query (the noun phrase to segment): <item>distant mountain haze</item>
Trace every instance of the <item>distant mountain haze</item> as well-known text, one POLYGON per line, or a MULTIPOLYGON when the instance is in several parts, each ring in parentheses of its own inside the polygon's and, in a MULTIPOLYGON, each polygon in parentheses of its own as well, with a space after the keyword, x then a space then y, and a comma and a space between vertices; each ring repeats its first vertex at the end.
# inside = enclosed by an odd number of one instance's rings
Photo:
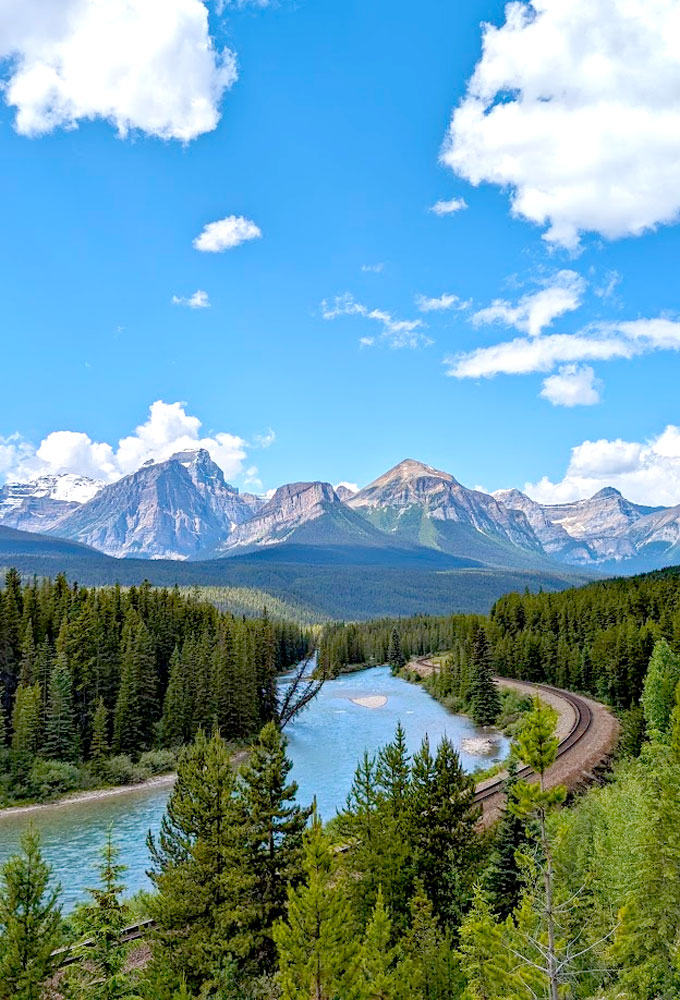
POLYGON ((461 559, 468 565, 540 570, 558 564, 605 571, 630 572, 668 565, 680 560, 680 507, 649 507, 631 503, 613 488, 603 489, 590 499, 556 505, 539 504, 515 488, 490 494, 464 487, 452 475, 411 459, 404 460, 357 492, 321 481, 284 484, 269 499, 242 492, 225 481, 223 472, 204 448, 179 452, 164 462, 147 462, 134 473, 108 485, 77 475, 45 476, 28 483, 11 483, 0 488, 0 525, 75 541, 117 558, 196 560, 275 551, 278 546, 294 546, 296 552, 317 550, 351 552, 383 550, 412 559, 429 550, 461 559))

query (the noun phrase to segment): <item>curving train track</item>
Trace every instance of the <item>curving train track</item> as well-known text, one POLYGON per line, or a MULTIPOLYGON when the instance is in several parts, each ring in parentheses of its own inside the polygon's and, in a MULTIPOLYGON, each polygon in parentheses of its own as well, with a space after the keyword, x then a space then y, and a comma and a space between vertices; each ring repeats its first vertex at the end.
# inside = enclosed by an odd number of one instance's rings
MULTIPOLYGON (((557 784, 564 784, 571 788, 583 783, 591 776, 594 769, 608 757, 615 743, 618 732, 618 722, 604 706, 587 698, 550 685, 538 684, 503 677, 504 684, 515 686, 524 690, 546 695, 553 704, 561 702, 567 705, 573 714, 573 720, 568 731, 559 742, 556 761, 546 774, 546 786, 551 787, 557 784)), ((483 808, 482 824, 487 825, 496 819, 503 806, 505 798, 505 773, 479 784, 474 800, 483 808)), ((431 673, 436 667, 426 656, 414 661, 420 673, 431 673)), ((518 775, 525 780, 537 779, 531 767, 525 766, 518 770, 518 775)))
MULTIPOLYGON (((546 785, 566 784, 569 788, 583 783, 597 766, 605 760, 615 744, 618 732, 618 723, 605 707, 586 698, 555 687, 511 679, 502 679, 506 684, 548 695, 554 705, 556 699, 566 703, 573 713, 573 720, 568 731, 560 741, 555 762, 546 775, 546 785)), ((481 824, 486 827, 497 819, 505 803, 504 774, 479 784, 474 800, 483 808, 481 824)), ((154 926, 153 920, 146 920, 125 929, 121 940, 131 942, 142 939, 154 926)), ((82 959, 83 953, 67 947, 59 950, 62 967, 82 959)), ((420 666, 423 673, 436 669, 426 656, 413 662, 420 666)), ((519 776, 530 781, 536 776, 530 767, 526 766, 518 770, 519 776)))

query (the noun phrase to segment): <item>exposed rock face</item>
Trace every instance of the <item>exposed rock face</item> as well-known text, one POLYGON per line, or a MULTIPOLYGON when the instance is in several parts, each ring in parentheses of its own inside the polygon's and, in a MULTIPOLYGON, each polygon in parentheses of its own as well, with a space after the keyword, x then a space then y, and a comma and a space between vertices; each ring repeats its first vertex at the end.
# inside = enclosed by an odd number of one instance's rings
POLYGON ((0 526, 76 540, 112 556, 188 559, 237 554, 289 542, 301 546, 370 546, 383 549, 435 550, 492 566, 538 568, 551 559, 573 566, 632 572, 680 562, 680 508, 649 507, 629 502, 614 488, 604 489, 589 499, 554 505, 539 504, 517 489, 499 491, 492 495, 464 487, 451 475, 408 458, 358 492, 321 482, 291 483, 279 488, 270 500, 240 492, 225 481, 223 473, 205 449, 181 451, 162 463, 148 462, 135 473, 109 485, 73 474, 41 477, 27 484, 11 483, 0 488, 0 526))
POLYGON ((129 556, 184 559, 215 548, 234 527, 250 517, 257 504, 257 498, 240 496, 239 491, 226 483, 221 469, 213 462, 206 450, 179 453, 162 463, 149 462, 136 472, 102 489, 93 499, 65 517, 53 529, 53 533, 83 542, 113 556, 129 556))
POLYGON ((89 478, 68 473, 56 476, 42 476, 28 483, 9 483, 0 488, 0 525, 40 533, 48 530, 65 515, 93 497, 101 490, 104 484, 89 478))
POLYGON ((559 505, 540 505, 517 490, 500 491, 493 495, 506 506, 524 511, 545 551, 571 564, 583 565, 625 561, 636 557, 645 545, 670 542, 674 532, 673 523, 678 521, 679 514, 667 518, 668 510, 634 504, 626 499, 615 488, 605 488, 591 498, 559 505))
POLYGON ((346 501, 347 506, 370 517, 374 523, 382 522, 386 528, 385 517, 379 512, 388 512, 389 530, 399 532, 402 526, 400 522, 412 521, 414 510, 438 526, 438 522, 452 522, 471 529, 495 541, 499 541, 533 552, 542 553, 542 548, 523 512, 507 507, 488 494, 464 487, 451 475, 410 459, 403 461, 346 501))
POLYGON ((341 501, 345 501, 351 498, 356 495, 356 491, 353 490, 341 484, 334 488, 337 496, 341 501))
POLYGON ((235 528, 222 547, 223 549, 278 544, 289 539, 293 532, 306 523, 322 517, 328 513, 329 507, 340 506, 341 501, 330 484, 321 482, 300 482, 285 485, 276 490, 272 498, 257 511, 251 519, 235 528))

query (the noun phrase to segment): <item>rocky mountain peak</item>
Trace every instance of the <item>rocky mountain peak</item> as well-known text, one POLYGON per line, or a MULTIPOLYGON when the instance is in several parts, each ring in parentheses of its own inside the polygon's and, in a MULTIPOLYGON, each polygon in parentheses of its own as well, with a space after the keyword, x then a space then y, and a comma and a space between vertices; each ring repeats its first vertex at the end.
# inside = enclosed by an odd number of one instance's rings
POLYGON ((622 493, 614 487, 605 487, 592 496, 591 500, 618 499, 624 499, 622 493))

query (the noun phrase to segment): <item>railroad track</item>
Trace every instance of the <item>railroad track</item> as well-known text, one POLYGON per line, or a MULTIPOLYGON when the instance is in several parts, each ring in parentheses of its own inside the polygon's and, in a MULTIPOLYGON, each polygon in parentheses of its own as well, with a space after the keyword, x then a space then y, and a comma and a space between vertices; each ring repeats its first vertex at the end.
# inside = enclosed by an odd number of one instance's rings
MULTIPOLYGON (((592 728, 594 715, 589 703, 583 698, 553 686, 532 683, 531 686, 538 694, 542 691, 558 696, 572 707, 574 714, 574 722, 569 732, 559 743, 557 753, 557 761, 575 749, 592 728)), ((484 806, 496 797, 504 796, 505 777, 501 776, 478 790, 475 795, 475 802, 484 806)), ((121 940, 127 943, 142 939, 156 924, 151 920, 146 920, 127 928, 122 932, 121 940)), ((62 956, 60 964, 63 967, 81 960, 81 954, 74 953, 73 949, 66 947, 56 953, 62 956)), ((518 770, 518 776, 524 778, 531 777, 534 773, 530 767, 526 766, 518 770)), ((426 656, 415 661, 427 668, 433 668, 432 664, 426 656)), ((85 942, 84 947, 88 946, 91 942, 85 942)), ((522 680, 522 684, 530 684, 522 680)))
MULTIPOLYGON (((560 759, 577 747, 589 732, 593 724, 594 714, 587 700, 577 695, 550 685, 545 685, 522 681, 521 684, 528 684, 540 695, 541 691, 549 693, 557 696, 570 705, 574 713, 574 722, 569 732, 559 743, 556 760, 560 759)), ((478 804, 483 804, 497 796, 504 793, 505 777, 501 776, 476 791, 475 800, 478 804)), ((527 765, 518 770, 518 777, 527 778, 534 774, 534 770, 527 765)), ((417 658, 416 662, 427 668, 435 667, 428 657, 417 658)))

